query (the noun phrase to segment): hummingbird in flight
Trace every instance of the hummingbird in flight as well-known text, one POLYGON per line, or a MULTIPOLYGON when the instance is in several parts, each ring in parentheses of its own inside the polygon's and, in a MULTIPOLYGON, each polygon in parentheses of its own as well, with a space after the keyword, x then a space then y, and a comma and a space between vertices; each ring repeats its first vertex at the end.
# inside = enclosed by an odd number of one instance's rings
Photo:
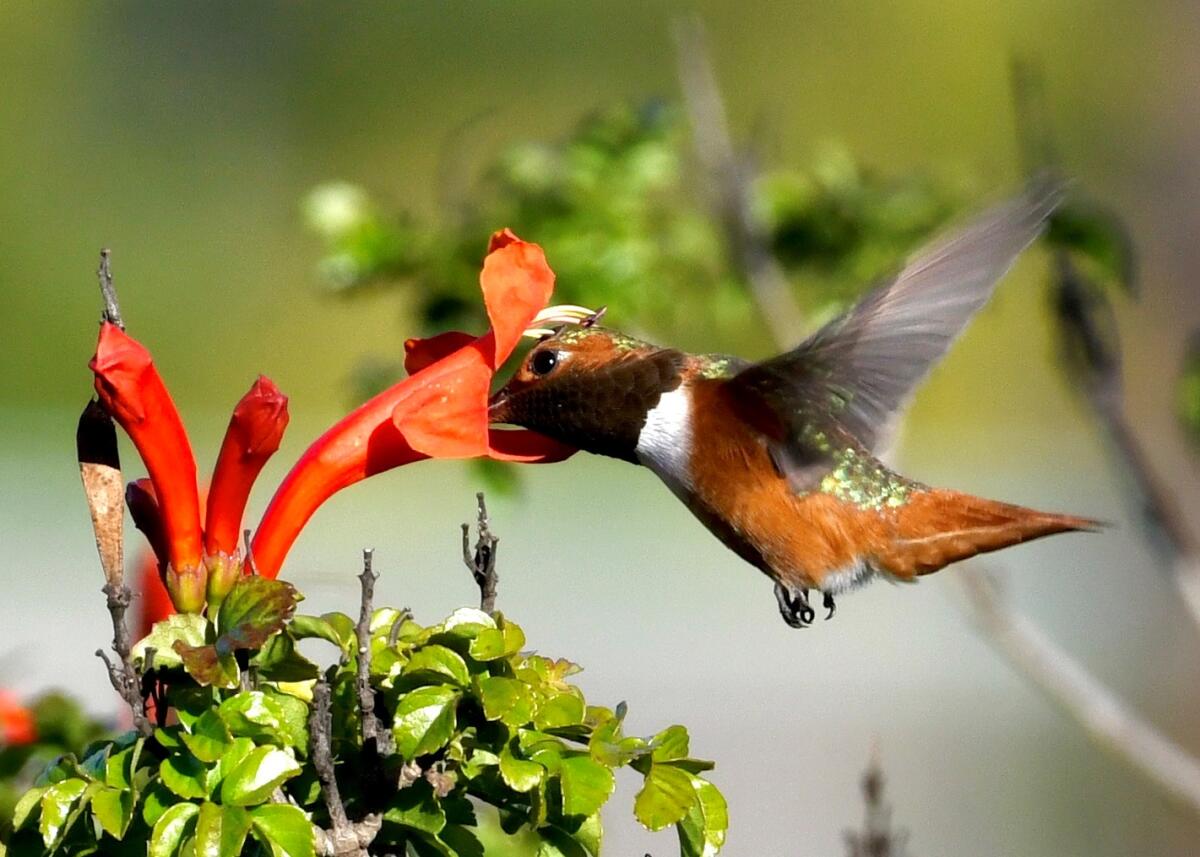
POLYGON ((574 447, 649 467, 722 543, 773 580, 779 610, 790 627, 806 627, 815 619, 809 591, 819 590, 831 618, 837 597, 878 577, 909 582, 960 560, 1051 534, 1098 528, 1087 518, 1038 511, 921 483, 893 471, 875 455, 912 394, 988 298, 1020 253, 1038 237, 1061 195, 1056 187, 1033 182, 1022 194, 988 210, 956 232, 927 246, 896 273, 792 350, 756 364, 728 355, 696 354, 654 345, 587 321, 556 328, 533 346, 512 378, 489 400, 489 421, 526 427, 574 447))

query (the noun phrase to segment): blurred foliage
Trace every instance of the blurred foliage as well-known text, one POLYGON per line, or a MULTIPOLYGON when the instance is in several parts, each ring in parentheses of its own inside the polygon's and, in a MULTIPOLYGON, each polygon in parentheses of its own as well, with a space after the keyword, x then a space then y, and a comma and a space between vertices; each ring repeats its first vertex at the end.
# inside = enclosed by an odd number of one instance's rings
POLYGON ((1193 334, 1188 353, 1185 358, 1177 393, 1177 405, 1179 417, 1185 432, 1193 445, 1200 450, 1200 334, 1193 334))
POLYGON ((20 797, 46 765, 63 754, 80 752, 86 745, 108 731, 108 727, 87 714, 76 702, 61 693, 51 692, 39 697, 29 704, 28 711, 32 715, 33 741, 6 744, 0 743, 0 843, 9 831, 13 811, 20 797))
POLYGON ((652 831, 676 826, 682 857, 710 857, 720 851, 728 824, 726 804, 718 789, 702 776, 713 764, 690 757, 688 730, 675 724, 647 739, 624 734, 625 705, 612 709, 588 705, 580 689, 568 681, 579 666, 527 652, 522 628, 502 616, 464 607, 430 627, 416 623, 407 611, 376 609, 363 632, 369 640, 370 666, 361 666, 385 740, 367 740, 359 692, 359 628, 348 614, 291 615, 298 595, 288 583, 250 576, 241 578, 212 617, 181 613, 159 623, 133 650, 134 661, 152 686, 158 725, 149 736, 131 732, 79 748, 90 732, 75 726, 63 748, 14 806, 10 831, 0 855, 89 854, 314 857, 320 830, 335 827, 321 778, 334 776, 348 820, 381 819, 370 852, 445 857, 483 857, 483 839, 514 839, 502 849, 548 857, 597 857, 603 836, 599 811, 614 791, 614 770, 627 766, 643 777, 633 808, 636 819, 652 831), (336 663, 323 672, 296 649, 300 640, 322 640, 334 647, 336 663), (476 809, 487 806, 498 814, 500 832, 480 837, 476 809))
POLYGON ((1080 265, 1084 274, 1097 283, 1132 294, 1136 292, 1136 256, 1131 238, 1122 220, 1113 212, 1078 194, 1072 194, 1054 214, 1049 225, 1047 240, 1052 246, 1069 251, 1073 261, 1080 265))

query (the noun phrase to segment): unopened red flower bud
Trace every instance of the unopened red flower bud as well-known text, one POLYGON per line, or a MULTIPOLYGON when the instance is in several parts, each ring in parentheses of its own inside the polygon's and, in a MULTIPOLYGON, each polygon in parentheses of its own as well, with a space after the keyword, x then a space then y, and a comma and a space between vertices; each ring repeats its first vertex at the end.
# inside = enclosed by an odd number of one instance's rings
POLYGON ((165 568, 169 561, 160 510, 153 484, 150 479, 144 478, 132 481, 127 485, 125 495, 126 504, 136 527, 144 534, 161 568, 165 568))

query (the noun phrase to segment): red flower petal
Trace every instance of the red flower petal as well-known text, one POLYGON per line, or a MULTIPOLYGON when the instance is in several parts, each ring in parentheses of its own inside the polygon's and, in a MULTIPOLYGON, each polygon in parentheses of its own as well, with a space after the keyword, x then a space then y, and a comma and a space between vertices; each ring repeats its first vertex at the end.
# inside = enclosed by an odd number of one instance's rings
POLYGON ((511 430, 489 429, 489 445, 488 456, 494 459, 523 463, 553 463, 564 460, 578 451, 575 447, 568 446, 539 433, 528 430, 511 430))
POLYGON ((512 352, 535 315, 547 304, 553 292, 554 274, 546 262, 541 246, 522 241, 506 230, 493 236, 489 253, 485 260, 480 282, 487 311, 495 339, 495 347, 491 359, 492 369, 498 369, 512 352))
POLYGON ((429 338, 421 339, 413 338, 406 341, 404 366, 407 373, 412 375, 468 345, 476 339, 473 335, 455 331, 450 331, 429 338))
POLYGON ((95 388, 101 402, 131 438, 145 463, 159 500, 170 562, 178 569, 197 568, 201 561, 201 533, 195 462, 184 426, 148 351, 114 324, 102 323, 96 354, 89 365, 95 375, 95 388))
POLYGON ((252 485, 269 458, 278 448, 288 422, 287 399, 268 378, 261 376, 235 407, 217 459, 208 496, 205 535, 205 549, 210 557, 235 554, 239 543, 241 521, 252 485))
POLYGON ((161 513, 152 481, 146 478, 131 481, 126 487, 125 501, 135 525, 145 536, 159 564, 164 567, 170 562, 169 558, 161 513))
POLYGON ((37 740, 36 722, 32 712, 21 704, 11 692, 0 689, 0 745, 15 746, 29 744, 37 740))

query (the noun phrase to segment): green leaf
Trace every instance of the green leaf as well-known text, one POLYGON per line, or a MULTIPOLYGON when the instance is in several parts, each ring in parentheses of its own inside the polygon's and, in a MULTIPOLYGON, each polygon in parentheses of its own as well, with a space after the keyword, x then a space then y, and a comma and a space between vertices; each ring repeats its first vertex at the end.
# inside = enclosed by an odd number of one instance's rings
POLYGON ((352 653, 357 645, 355 626, 350 617, 340 613, 329 613, 319 617, 300 614, 294 616, 288 626, 288 634, 296 640, 314 638, 327 640, 348 654, 352 653))
POLYGON ((451 682, 461 687, 466 687, 470 681, 470 675, 466 663, 459 654, 448 648, 436 644, 428 645, 413 652, 409 660, 402 669, 402 675, 430 674, 451 682))
POLYGON ((134 785, 135 771, 146 739, 138 736, 133 745, 117 752, 113 753, 106 759, 104 781, 107 785, 120 789, 132 789, 134 785))
POLYGON ((692 784, 692 776, 684 771, 669 765, 653 764, 645 778, 644 786, 635 798, 634 812, 639 822, 652 831, 658 831, 683 819, 698 799, 692 784))
POLYGON ((264 847, 269 849, 272 857, 314 857, 315 851, 314 831, 312 825, 302 811, 294 806, 279 804, 268 804, 253 809, 250 814, 253 832, 256 838, 264 847))
POLYGON ((568 832, 553 826, 537 828, 536 834, 539 838, 538 847, 534 857, 596 857, 593 853, 588 851, 586 847, 568 832))
POLYGON ((167 809, 154 825, 149 846, 148 857, 174 857, 186 837, 190 836, 196 825, 196 820, 200 810, 198 805, 191 803, 178 803, 167 809))
POLYGON ((134 791, 110 787, 103 787, 92 796, 91 806, 93 814, 102 827, 109 835, 118 840, 123 838, 132 820, 136 797, 134 791))
POLYGON ((587 818, 573 834, 574 838, 584 846, 592 857, 599 857, 603 836, 603 828, 600 814, 597 813, 587 818))
POLYGON ((408 760, 438 750, 449 741, 456 723, 456 708, 460 693, 445 686, 431 686, 413 690, 402 697, 396 707, 393 728, 397 752, 408 760))
POLYGON ((41 810, 39 829, 47 849, 53 849, 62 838, 77 817, 74 811, 82 802, 90 785, 84 780, 72 778, 51 785, 41 796, 41 810))
POLYGON ((648 742, 638 737, 622 737, 622 721, 614 716, 603 719, 595 728, 589 740, 589 752, 593 759, 609 767, 620 767, 651 752, 648 742))
POLYGON ((584 723, 585 703, 581 693, 577 690, 572 690, 555 694, 539 705, 534 720, 535 727, 540 730, 568 727, 584 723))
POLYGON ((677 825, 682 857, 714 857, 724 844, 728 827, 728 812, 725 800, 715 785, 698 777, 692 777, 692 784, 698 798, 697 802, 677 825))
POLYGON ((458 608, 441 625, 441 631, 463 639, 475 639, 483 629, 494 629, 498 626, 492 616, 476 608, 458 608))
POLYGON ((525 644, 525 636, 521 628, 514 623, 501 620, 502 624, 499 628, 482 628, 476 637, 470 641, 468 650, 470 655, 477 660, 486 662, 518 653, 525 644))
POLYGON ((301 701, 289 695, 263 691, 243 691, 223 701, 217 711, 234 736, 249 737, 260 743, 272 743, 299 748, 307 747, 307 706, 301 701))
POLYGON ((518 792, 528 792, 537 787, 544 779, 546 771, 542 765, 536 762, 515 757, 506 744, 502 749, 499 758, 499 769, 503 780, 509 787, 518 792))
POLYGON ((299 773, 300 766, 289 752, 273 747, 259 747, 250 752, 222 781, 220 793, 223 805, 248 806, 264 802, 281 783, 299 773))
POLYGON ((173 614, 166 619, 155 623, 150 633, 134 645, 131 652, 135 667, 140 669, 144 664, 147 649, 151 648, 155 649, 154 663, 155 669, 182 667, 182 662, 174 647, 177 642, 193 647, 204 645, 208 623, 201 614, 173 614))
POLYGON ((410 786, 396 793, 384 815, 386 821, 433 834, 439 833, 446 825, 446 816, 429 783, 424 780, 420 780, 410 786))
POLYGON ((174 650, 181 660, 188 674, 201 685, 225 688, 232 688, 238 685, 240 673, 235 659, 232 653, 221 655, 215 645, 191 646, 177 640, 174 645, 174 650))
POLYGON ((146 788, 142 798, 142 807, 141 816, 147 826, 153 828, 165 812, 172 806, 177 805, 178 797, 172 793, 162 784, 161 779, 156 779, 146 788))
POLYGON ((240 577, 221 604, 217 619, 217 650, 221 655, 230 654, 237 649, 259 649, 271 635, 281 630, 294 612, 299 595, 290 583, 254 575, 240 577))
POLYGON ((484 846, 471 830, 461 825, 447 824, 439 834, 439 839, 447 845, 456 857, 485 857, 484 846))
POLYGON ((652 757, 654 761, 667 761, 686 758, 689 751, 689 736, 686 728, 680 725, 673 725, 654 736, 650 743, 653 748, 652 757))
POLYGON ((259 677, 268 681, 291 683, 315 680, 320 675, 317 665, 296 651, 294 638, 287 634, 277 634, 269 639, 260 651, 250 662, 257 671, 259 677))
POLYGON ((499 720, 511 726, 519 726, 529 722, 534 712, 534 701, 527 685, 515 679, 499 676, 489 676, 480 679, 478 683, 480 697, 482 701, 486 719, 499 720))
POLYGON ((48 787, 34 787, 25 792, 14 807, 11 823, 14 831, 22 830, 29 822, 36 820, 40 817, 40 802, 48 787))
POLYGON ((612 793, 615 783, 612 771, 588 756, 580 754, 564 757, 559 766, 558 775, 561 785, 563 814, 567 816, 590 816, 597 812, 612 793))
POLYGON ((200 808, 195 831, 195 857, 237 857, 241 854, 243 845, 251 824, 250 815, 246 810, 238 806, 222 806, 211 803, 204 803, 200 808))
POLYGON ((228 728, 216 710, 209 710, 194 723, 190 731, 180 735, 181 740, 196 758, 205 763, 216 762, 227 749, 233 739, 228 728))
POLYGON ((1120 219, 1110 212, 1073 197, 1059 207, 1051 217, 1047 237, 1051 244, 1074 251, 1093 273, 1128 291, 1133 291, 1136 277, 1134 251, 1129 234, 1120 219))
POLYGON ((1188 353, 1185 359, 1178 383, 1176 396, 1178 417, 1188 439, 1195 447, 1200 448, 1200 333, 1193 333, 1188 353))
POLYGON ((207 798, 209 793, 208 784, 208 768, 190 754, 174 753, 160 764, 160 778, 163 785, 176 795, 184 799, 199 798, 207 798))

